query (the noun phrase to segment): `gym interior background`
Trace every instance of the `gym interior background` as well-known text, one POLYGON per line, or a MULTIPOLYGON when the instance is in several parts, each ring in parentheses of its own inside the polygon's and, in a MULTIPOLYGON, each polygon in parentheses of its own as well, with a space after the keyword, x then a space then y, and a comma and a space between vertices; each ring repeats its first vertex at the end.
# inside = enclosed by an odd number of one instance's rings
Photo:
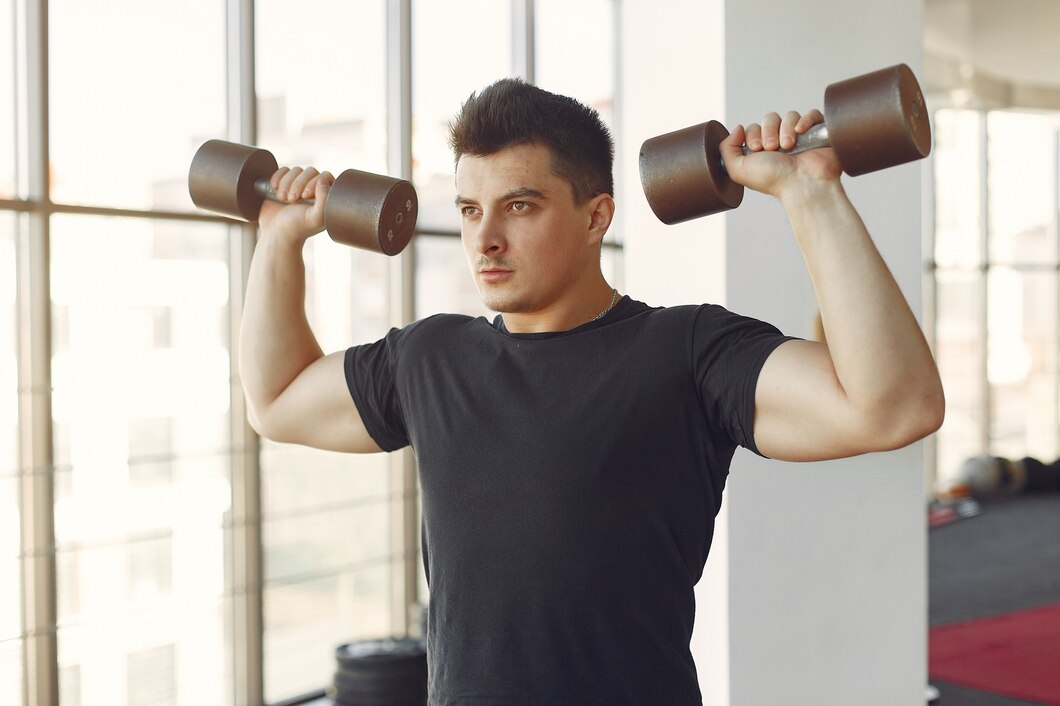
MULTIPOLYGON (((420 195, 419 233, 409 253, 393 260, 315 238, 307 252, 309 317, 327 351, 379 337, 390 327, 440 310, 484 314, 464 264, 452 200, 452 161, 444 140, 447 121, 467 94, 500 76, 519 75, 596 107, 614 131, 621 156, 647 135, 631 135, 622 90, 652 47, 628 47, 629 23, 646 12, 638 0, 321 0, 312 11, 275 0, 186 0, 176 4, 122 0, 0 0, 0 539, 0 703, 76 706, 283 703, 320 690, 330 679, 335 644, 416 630, 425 589, 420 568, 414 461, 410 454, 349 457, 259 441, 246 424, 233 350, 255 229, 194 211, 186 192, 187 166, 196 147, 213 136, 263 145, 285 163, 356 168, 410 178, 420 195)), ((946 425, 923 446, 926 494, 952 480, 962 460, 978 454, 1053 459, 1060 455, 1058 147, 1060 5, 1049 1, 926 0, 909 18, 923 38, 923 56, 909 57, 933 108, 934 154, 922 164, 923 286, 916 298, 944 375, 948 400, 946 425)), ((630 207, 640 187, 619 171, 620 212, 604 248, 605 275, 625 292, 630 207)), ((844 73, 814 80, 821 88, 844 73)))

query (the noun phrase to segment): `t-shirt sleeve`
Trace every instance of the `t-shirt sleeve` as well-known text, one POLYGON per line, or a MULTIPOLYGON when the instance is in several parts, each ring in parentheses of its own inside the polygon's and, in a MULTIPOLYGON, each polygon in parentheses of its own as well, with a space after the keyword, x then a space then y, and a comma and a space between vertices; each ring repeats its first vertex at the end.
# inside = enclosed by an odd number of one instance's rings
POLYGON ((399 334, 398 330, 392 330, 386 337, 376 342, 352 347, 347 350, 345 357, 345 375, 348 388, 367 431, 374 441, 385 451, 393 451, 409 445, 408 434, 398 391, 396 376, 396 345, 399 334))
POLYGON ((793 338, 784 335, 773 325, 751 318, 735 314, 715 305, 704 305, 697 310, 693 326, 692 345, 693 367, 701 403, 709 421, 735 443, 760 455, 754 440, 753 429, 755 409, 755 392, 759 374, 766 360, 776 347, 793 338))

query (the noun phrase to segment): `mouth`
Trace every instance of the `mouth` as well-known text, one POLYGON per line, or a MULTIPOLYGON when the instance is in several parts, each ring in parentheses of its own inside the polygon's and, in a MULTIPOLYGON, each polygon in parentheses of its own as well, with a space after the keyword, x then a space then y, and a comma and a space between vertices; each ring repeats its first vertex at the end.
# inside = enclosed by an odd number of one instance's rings
POLYGON ((483 268, 479 270, 479 275, 482 280, 488 283, 495 283, 503 281, 513 275, 513 271, 499 268, 483 268))

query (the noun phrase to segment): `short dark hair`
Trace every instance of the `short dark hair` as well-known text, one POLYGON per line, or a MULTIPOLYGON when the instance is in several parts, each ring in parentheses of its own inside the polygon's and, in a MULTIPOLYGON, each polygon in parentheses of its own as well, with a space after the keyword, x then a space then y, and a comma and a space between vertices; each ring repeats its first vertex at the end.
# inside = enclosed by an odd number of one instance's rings
POLYGON ((518 79, 508 78, 498 81, 470 96, 450 125, 450 143, 456 163, 462 155, 489 156, 509 147, 527 144, 539 144, 551 149, 554 172, 570 183, 574 200, 578 204, 601 193, 614 194, 613 164, 614 146, 609 130, 603 123, 597 111, 571 98, 552 93, 518 79))

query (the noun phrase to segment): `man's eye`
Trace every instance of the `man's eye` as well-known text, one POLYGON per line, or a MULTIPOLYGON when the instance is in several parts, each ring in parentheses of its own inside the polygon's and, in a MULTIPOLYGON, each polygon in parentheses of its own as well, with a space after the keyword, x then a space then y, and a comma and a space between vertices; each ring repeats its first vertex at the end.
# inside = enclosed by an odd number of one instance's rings
POLYGON ((477 215, 478 211, 477 207, 465 206, 460 209, 462 216, 467 217, 471 217, 477 215))
POLYGON ((516 201, 511 204, 511 210, 515 212, 525 212, 531 209, 531 204, 528 202, 520 201, 516 201))

